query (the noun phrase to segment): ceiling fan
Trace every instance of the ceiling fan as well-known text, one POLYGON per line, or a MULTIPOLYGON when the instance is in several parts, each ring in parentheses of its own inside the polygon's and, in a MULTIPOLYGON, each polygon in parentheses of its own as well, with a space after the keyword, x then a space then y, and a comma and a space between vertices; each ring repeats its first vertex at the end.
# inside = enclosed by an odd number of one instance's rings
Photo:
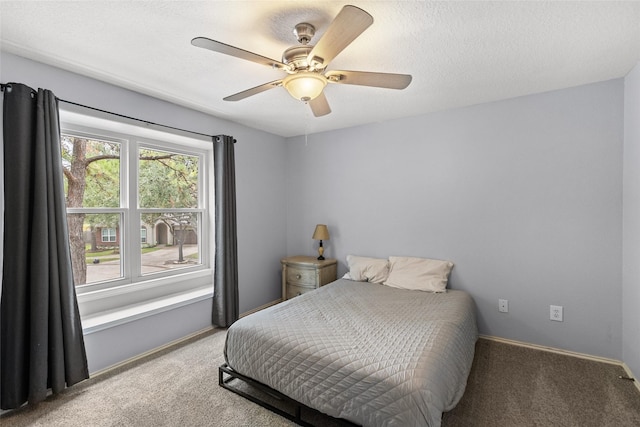
POLYGON ((380 73, 376 72, 325 70, 330 62, 373 23, 373 17, 365 11, 355 6, 345 5, 315 45, 308 44, 316 32, 314 26, 308 23, 301 23, 295 26, 294 32, 300 44, 284 50, 282 62, 204 37, 196 37, 191 41, 192 45, 257 63, 285 71, 287 75, 282 79, 263 84, 226 97, 224 101, 237 101, 273 88, 282 86, 295 98, 309 104, 313 113, 317 117, 329 114, 331 110, 323 91, 327 83, 347 84, 396 89, 405 89, 410 83, 413 76, 404 74, 380 73))

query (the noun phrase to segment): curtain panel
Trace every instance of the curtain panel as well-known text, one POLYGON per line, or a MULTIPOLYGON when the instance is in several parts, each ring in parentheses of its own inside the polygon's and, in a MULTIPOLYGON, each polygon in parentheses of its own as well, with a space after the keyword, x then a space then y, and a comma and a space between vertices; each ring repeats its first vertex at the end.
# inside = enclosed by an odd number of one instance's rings
POLYGON ((57 99, 51 91, 40 89, 36 91, 22 84, 12 83, 4 86, 3 107, 4 182, 5 204, 2 291, 0 302, 0 406, 3 410, 16 408, 27 402, 31 404, 44 400, 50 388, 54 394, 89 377, 81 324, 72 275, 64 192, 57 99))
POLYGON ((214 150, 215 196, 215 248, 214 289, 212 323, 217 326, 227 327, 239 319, 238 282, 237 243, 236 203, 234 144, 235 140, 229 136, 218 136, 213 138, 214 150))

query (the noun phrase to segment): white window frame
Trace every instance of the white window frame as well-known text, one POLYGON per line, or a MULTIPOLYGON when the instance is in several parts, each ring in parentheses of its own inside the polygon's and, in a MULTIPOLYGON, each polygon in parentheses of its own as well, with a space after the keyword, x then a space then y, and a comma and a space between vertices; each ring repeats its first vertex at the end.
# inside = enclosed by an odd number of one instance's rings
POLYGON ((97 208, 67 209, 67 213, 121 213, 120 238, 121 267, 124 278, 77 286, 76 291, 85 334, 150 315, 178 306, 209 298, 213 295, 214 218, 213 181, 213 145, 211 140, 196 137, 185 132, 170 130, 119 117, 115 119, 107 114, 69 105, 60 109, 61 132, 121 143, 121 205, 117 208, 97 208), (162 272, 144 275, 137 275, 140 270, 140 210, 133 198, 137 192, 137 161, 130 161, 132 153, 135 158, 139 147, 200 156, 199 184, 199 206, 188 211, 200 212, 200 238, 198 243, 201 264, 170 272, 162 272), (127 240, 128 235, 139 237, 127 240))
POLYGON ((101 242, 106 243, 113 243, 117 242, 117 232, 115 228, 102 228, 101 231, 101 242), (110 231, 107 233, 107 240, 105 240, 105 231, 110 231), (113 234, 110 232, 112 229, 113 230, 113 234), (113 237, 113 240, 111 240, 111 237, 113 237))

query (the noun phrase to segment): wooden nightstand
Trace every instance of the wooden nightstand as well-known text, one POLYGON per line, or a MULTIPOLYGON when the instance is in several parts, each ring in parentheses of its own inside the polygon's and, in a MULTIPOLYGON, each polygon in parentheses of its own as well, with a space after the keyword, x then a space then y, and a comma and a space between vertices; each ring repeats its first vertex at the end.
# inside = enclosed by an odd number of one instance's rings
POLYGON ((307 256, 294 256, 281 259, 282 269, 282 296, 283 300, 289 299, 320 287, 337 279, 337 260, 333 259, 317 260, 317 257, 307 256))

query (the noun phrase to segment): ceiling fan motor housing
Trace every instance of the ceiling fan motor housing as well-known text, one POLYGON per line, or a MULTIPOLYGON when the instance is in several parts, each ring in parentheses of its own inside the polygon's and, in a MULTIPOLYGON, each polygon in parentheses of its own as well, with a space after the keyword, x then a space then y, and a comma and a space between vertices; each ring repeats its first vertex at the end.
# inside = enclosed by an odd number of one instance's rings
POLYGON ((305 71, 311 71, 307 59, 309 54, 314 47, 311 45, 297 45, 289 48, 283 53, 282 62, 290 66, 290 72, 305 71))

